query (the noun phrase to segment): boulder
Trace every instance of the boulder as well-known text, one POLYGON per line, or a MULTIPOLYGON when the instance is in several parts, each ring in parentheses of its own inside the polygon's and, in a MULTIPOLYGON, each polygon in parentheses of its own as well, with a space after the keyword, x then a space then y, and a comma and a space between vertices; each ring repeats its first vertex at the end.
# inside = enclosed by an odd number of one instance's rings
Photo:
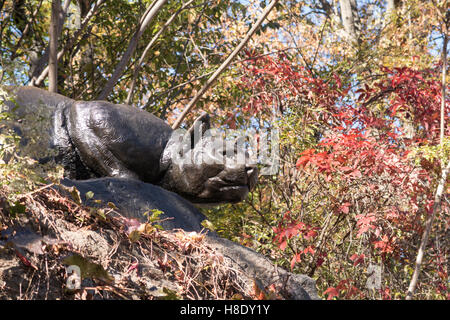
MULTIPOLYGON (((178 195, 154 185, 135 180, 114 178, 101 178, 81 181, 74 181, 66 179, 61 182, 68 187, 76 186, 86 204, 93 206, 97 205, 94 200, 101 200, 102 204, 109 202, 114 203, 121 215, 127 218, 135 218, 142 222, 146 220, 144 213, 152 209, 157 209, 163 211, 161 224, 165 230, 180 229, 185 231, 206 232, 200 223, 207 218, 192 204, 178 195), (90 191, 94 193, 93 199, 86 200, 85 194, 90 191)), ((261 283, 263 288, 275 283, 282 288, 280 292, 284 298, 306 300, 318 298, 314 279, 304 275, 294 274, 274 265, 269 259, 251 249, 226 239, 221 238, 213 232, 208 231, 205 240, 209 246, 213 248, 229 260, 233 268, 240 270, 246 277, 246 287, 251 288, 255 283, 261 283)))
POLYGON ((157 209, 162 211, 161 220, 162 227, 167 230, 176 229, 182 229, 186 231, 193 231, 200 232, 203 228, 201 223, 206 217, 188 201, 184 199, 175 193, 166 190, 158 186, 132 179, 122 178, 113 178, 108 177, 86 180, 74 180, 66 179, 62 180, 62 184, 68 187, 76 186, 84 203, 90 206, 104 206, 109 202, 113 203, 119 210, 120 214, 128 218, 134 218, 142 222, 146 222, 144 213, 152 209, 157 209), (86 199, 86 195, 90 191, 95 194, 92 199, 86 199), (96 203, 95 200, 101 200, 103 203, 96 203))

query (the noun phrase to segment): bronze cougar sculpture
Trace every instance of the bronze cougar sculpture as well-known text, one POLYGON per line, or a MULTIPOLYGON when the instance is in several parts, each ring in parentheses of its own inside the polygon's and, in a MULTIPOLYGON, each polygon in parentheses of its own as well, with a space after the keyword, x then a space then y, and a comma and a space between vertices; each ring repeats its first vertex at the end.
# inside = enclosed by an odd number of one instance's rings
MULTIPOLYGON (((226 161, 210 163, 186 162, 173 161, 173 157, 177 154, 176 141, 170 141, 175 131, 162 120, 144 110, 124 104, 114 104, 104 101, 78 101, 34 87, 0 87, 0 110, 12 113, 12 119, 0 124, 0 131, 12 129, 21 137, 21 152, 43 163, 63 164, 67 178, 80 180, 98 177, 112 177, 136 179, 157 185, 174 192, 195 203, 215 204, 227 202, 235 203, 243 200, 256 183, 258 172, 256 166, 247 162, 230 164, 226 161)), ((197 156, 200 154, 207 158, 213 158, 207 140, 197 143, 192 142, 190 149, 183 152, 197 156)), ((186 134, 193 139, 193 132, 200 130, 203 134, 210 126, 208 114, 202 114, 186 134)))

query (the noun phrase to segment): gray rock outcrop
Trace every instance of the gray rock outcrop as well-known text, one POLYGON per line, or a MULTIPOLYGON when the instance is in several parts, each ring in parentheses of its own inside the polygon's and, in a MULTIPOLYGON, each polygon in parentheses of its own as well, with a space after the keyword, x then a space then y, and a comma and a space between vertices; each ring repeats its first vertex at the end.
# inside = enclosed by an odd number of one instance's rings
MULTIPOLYGON (((144 212, 154 208, 163 211, 161 224, 166 230, 175 229, 180 229, 199 232, 203 230, 201 223, 206 217, 193 205, 178 195, 154 185, 141 182, 136 180, 112 178, 100 178, 90 180, 80 181, 64 180, 63 184, 70 187, 75 186, 79 191, 82 197, 89 191, 94 193, 93 199, 100 200, 104 203, 111 202, 116 205, 120 214, 127 218, 134 218, 145 222, 144 212)), ((283 297, 290 299, 298 299, 303 300, 318 299, 315 281, 308 276, 290 273, 282 268, 276 266, 267 258, 253 250, 226 239, 220 238, 214 233, 209 231, 206 240, 207 244, 229 259, 234 268, 239 270, 248 277, 246 283, 250 288, 256 280, 264 286, 275 284, 281 285, 283 297)), ((94 205, 93 200, 87 200, 87 205, 94 205)))

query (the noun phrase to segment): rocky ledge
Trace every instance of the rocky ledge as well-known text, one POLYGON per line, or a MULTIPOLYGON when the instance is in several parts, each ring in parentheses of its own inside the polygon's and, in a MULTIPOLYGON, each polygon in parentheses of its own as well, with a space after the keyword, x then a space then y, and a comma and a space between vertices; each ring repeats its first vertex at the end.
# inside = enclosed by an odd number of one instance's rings
POLYGON ((19 210, 10 207, 0 198, 0 299, 217 299, 249 299, 262 297, 272 299, 318 299, 315 281, 308 276, 291 273, 275 265, 267 258, 253 250, 219 237, 213 232, 204 229, 201 223, 206 218, 196 207, 176 194, 154 185, 134 180, 111 178, 102 178, 82 181, 63 180, 60 186, 49 186, 21 199, 19 210), (80 266, 82 279, 81 286, 78 290, 69 290, 67 268, 71 265, 80 266), (149 213, 159 212, 158 221, 149 221, 149 213), (9 217, 12 211, 20 211, 12 221, 9 217))

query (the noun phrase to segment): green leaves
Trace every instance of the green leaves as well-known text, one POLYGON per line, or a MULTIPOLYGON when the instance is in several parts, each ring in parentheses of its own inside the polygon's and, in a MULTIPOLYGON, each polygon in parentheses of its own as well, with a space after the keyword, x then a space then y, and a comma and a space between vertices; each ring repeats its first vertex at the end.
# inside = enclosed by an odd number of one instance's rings
POLYGON ((78 254, 74 253, 66 257, 61 261, 68 266, 75 265, 80 268, 81 274, 82 279, 91 278, 98 279, 103 281, 109 284, 114 284, 114 278, 104 269, 102 265, 92 262, 78 254))
POLYGON ((86 200, 92 199, 94 195, 95 194, 91 191, 88 191, 85 195, 86 200))
POLYGON ((180 298, 176 291, 169 289, 165 287, 163 287, 161 296, 158 298, 161 300, 180 300, 180 298))
POLYGON ((81 198, 80 193, 76 187, 74 186, 67 188, 67 190, 70 194, 73 200, 79 205, 83 204, 81 198))
POLYGON ((152 224, 160 220, 160 217, 164 212, 160 210, 156 209, 152 209, 150 210, 143 213, 145 214, 143 214, 147 219, 148 222, 152 224))
POLYGON ((206 219, 201 222, 201 225, 207 229, 212 231, 216 231, 216 228, 212 222, 207 219, 206 219))
POLYGON ((15 201, 13 205, 9 207, 9 210, 8 210, 11 217, 15 217, 19 214, 22 214, 26 212, 26 206, 19 201, 15 201))

